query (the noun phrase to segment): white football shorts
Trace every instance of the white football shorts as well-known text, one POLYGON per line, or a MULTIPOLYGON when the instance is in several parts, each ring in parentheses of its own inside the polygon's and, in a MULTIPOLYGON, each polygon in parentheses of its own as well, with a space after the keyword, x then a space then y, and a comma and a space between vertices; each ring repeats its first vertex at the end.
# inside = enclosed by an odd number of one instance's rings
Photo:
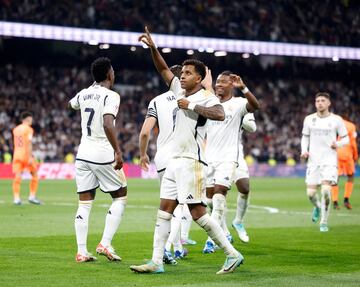
POLYGON ((207 174, 206 187, 213 187, 216 185, 221 185, 226 187, 230 189, 232 182, 234 172, 237 164, 234 162, 212 162, 214 163, 209 163, 209 165, 207 169, 207 174))
POLYGON ((238 165, 234 172, 233 177, 233 182, 235 182, 239 180, 239 179, 248 178, 249 178, 249 170, 246 162, 244 158, 243 158, 239 160, 238 165))
POLYGON ((77 192, 79 193, 91 190, 100 187, 101 191, 107 193, 119 190, 122 187, 126 187, 127 185, 126 178, 123 169, 117 170, 113 168, 114 164, 100 165, 78 160, 76 160, 75 164, 76 176, 77 192))
POLYGON ((333 166, 325 165, 321 166, 315 165, 308 165, 306 172, 306 177, 305 181, 307 185, 319 185, 324 181, 328 181, 333 185, 337 183, 338 176, 337 167, 338 166, 333 166))
POLYGON ((162 178, 160 192, 160 198, 165 199, 177 200, 181 204, 191 204, 200 203, 204 204, 205 200, 205 192, 206 166, 194 159, 190 158, 174 158, 170 160, 168 165, 162 178))

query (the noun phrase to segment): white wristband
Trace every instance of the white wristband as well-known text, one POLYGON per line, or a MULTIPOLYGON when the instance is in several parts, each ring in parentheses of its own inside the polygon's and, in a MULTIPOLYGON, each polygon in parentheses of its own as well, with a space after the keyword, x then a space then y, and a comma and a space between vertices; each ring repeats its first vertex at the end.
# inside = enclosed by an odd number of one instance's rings
POLYGON ((249 91, 250 90, 246 87, 242 89, 241 88, 241 92, 244 94, 248 93, 249 91))
POLYGON ((195 103, 189 103, 188 106, 188 110, 192 110, 193 111, 196 105, 195 103))

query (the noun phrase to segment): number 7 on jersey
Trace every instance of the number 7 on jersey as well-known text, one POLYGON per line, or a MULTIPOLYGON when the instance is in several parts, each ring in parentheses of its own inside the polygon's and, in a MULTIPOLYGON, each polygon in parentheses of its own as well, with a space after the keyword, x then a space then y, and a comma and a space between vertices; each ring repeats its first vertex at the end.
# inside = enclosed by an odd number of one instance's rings
POLYGON ((90 113, 87 123, 87 136, 91 136, 91 128, 90 128, 92 120, 93 120, 94 114, 95 112, 93 108, 85 108, 85 112, 89 112, 90 113))

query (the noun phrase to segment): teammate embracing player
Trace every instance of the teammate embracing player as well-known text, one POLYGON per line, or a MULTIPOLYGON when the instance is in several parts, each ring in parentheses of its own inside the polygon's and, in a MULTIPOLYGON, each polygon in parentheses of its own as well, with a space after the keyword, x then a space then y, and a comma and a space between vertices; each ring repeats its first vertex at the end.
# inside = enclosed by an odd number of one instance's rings
POLYGON ((164 272, 162 261, 165 244, 169 234, 172 214, 178 203, 187 203, 194 221, 223 249, 226 255, 225 265, 216 274, 226 274, 232 272, 243 262, 244 258, 228 241, 225 234, 218 223, 207 214, 203 196, 205 191, 206 165, 204 154, 204 144, 205 130, 207 119, 224 120, 224 110, 216 96, 210 92, 204 90, 201 84, 206 74, 206 67, 202 62, 195 60, 188 60, 184 61, 180 79, 171 72, 155 45, 147 28, 145 28, 146 33, 140 36, 140 40, 146 44, 150 49, 155 67, 174 93, 177 99, 179 109, 176 116, 171 153, 172 157, 165 172, 161 185, 160 198, 161 198, 155 228, 152 260, 145 264, 136 266, 130 266, 131 270, 140 273, 160 273, 164 272))
MULTIPOLYGON (((150 101, 146 117, 139 135, 140 165, 143 170, 147 171, 150 163, 147 153, 148 142, 149 142, 151 130, 157 127, 159 131, 156 144, 157 150, 154 160, 158 175, 161 185, 165 171, 171 158, 171 148, 172 138, 178 107, 175 95, 172 91, 168 91, 157 96, 150 101)), ((180 259, 187 255, 187 250, 182 245, 180 234, 182 231, 184 224, 189 225, 192 221, 191 215, 186 204, 180 204, 175 208, 171 222, 171 229, 169 237, 165 247, 164 256, 164 263, 169 264, 176 265, 177 263, 176 259, 180 259), (172 245, 174 248, 174 256, 171 251, 172 245)), ((169 68, 173 74, 179 78, 181 73, 182 65, 175 65, 169 68)))
POLYGON ((301 158, 308 159, 306 175, 307 194, 314 207, 312 215, 312 220, 315 224, 320 218, 320 232, 326 232, 329 230, 328 225, 328 218, 330 210, 331 192, 331 185, 336 184, 338 175, 337 166, 337 153, 336 149, 349 143, 349 138, 344 123, 340 117, 330 112, 329 108, 331 104, 329 93, 321 92, 315 95, 315 100, 316 112, 305 117, 303 126, 301 142, 301 158), (317 187, 321 184, 321 203, 317 195, 317 187))

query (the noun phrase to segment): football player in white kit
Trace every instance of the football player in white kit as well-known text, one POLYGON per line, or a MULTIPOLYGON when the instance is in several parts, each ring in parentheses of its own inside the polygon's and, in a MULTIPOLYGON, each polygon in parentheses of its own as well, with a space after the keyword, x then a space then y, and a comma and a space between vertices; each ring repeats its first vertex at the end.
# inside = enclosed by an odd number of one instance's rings
MULTIPOLYGON (((171 157, 171 149, 170 145, 175 123, 176 115, 179 108, 178 107, 175 95, 171 90, 167 92, 157 96, 150 101, 146 117, 139 135, 140 165, 143 170, 148 171, 150 162, 147 153, 146 154, 151 131, 157 126, 159 131, 156 144, 157 150, 154 160, 157 170, 159 178, 161 184, 167 165, 171 157)), ((190 212, 186 204, 180 204, 175 208, 171 222, 171 231, 165 247, 164 256, 164 263, 173 265, 177 264, 176 259, 181 259, 187 255, 187 250, 183 248, 180 238, 180 232, 184 227, 184 225, 191 225, 192 220, 190 212), (174 258, 171 250, 173 245, 174 247, 174 258)), ((178 79, 181 73, 182 66, 176 65, 169 68, 178 79)), ((188 231, 190 229, 186 226, 185 227, 188 231)))
POLYGON ((195 60, 186 60, 183 64, 180 80, 173 75, 155 45, 147 28, 145 28, 146 33, 140 36, 139 40, 146 44, 150 49, 155 67, 176 96, 179 108, 177 113, 171 147, 172 158, 167 167, 162 180, 160 195, 160 207, 158 211, 154 235, 153 255, 152 260, 143 265, 129 267, 132 270, 139 273, 161 273, 165 271, 162 263, 164 246, 170 232, 170 221, 174 210, 178 203, 182 204, 187 203, 193 218, 224 251, 227 256, 224 265, 216 274, 226 274, 234 271, 243 261, 243 257, 231 244, 227 239, 225 234, 218 223, 207 214, 203 196, 205 191, 206 165, 203 148, 206 124, 207 118, 215 120, 224 120, 224 110, 216 96, 210 92, 203 89, 201 83, 206 74, 206 68, 202 62, 195 60))
MULTIPOLYGON (((232 225, 237 232, 239 237, 242 242, 247 243, 249 242, 249 237, 244 226, 244 217, 246 213, 249 202, 250 187, 249 178, 249 172, 247 164, 244 158, 243 148, 242 141, 242 137, 243 131, 251 132, 255 132, 257 127, 256 126, 255 118, 253 113, 248 113, 243 117, 241 127, 239 133, 239 145, 238 166, 234 172, 233 181, 235 182, 238 192, 236 213, 232 225)), ((226 221, 223 223, 226 224, 226 221)))
MULTIPOLYGON (((209 164, 208 168, 206 188, 207 202, 212 208, 211 217, 222 226, 224 213, 226 206, 226 195, 232 184, 234 171, 237 166, 238 156, 240 152, 239 139, 239 131, 243 117, 249 112, 251 112, 259 108, 259 104, 256 98, 245 85, 240 77, 228 71, 224 71, 217 78, 215 87, 216 93, 225 111, 225 119, 223 122, 210 120, 208 124, 207 135, 206 158, 209 164), (234 97, 234 88, 240 88, 246 98, 238 97, 234 97)), ((202 252, 205 253, 213 253, 215 245, 209 237, 202 252)), ((225 223, 225 232, 229 233, 225 223)))
POLYGON ((315 100, 316 112, 305 117, 303 126, 301 142, 301 157, 308 160, 307 165, 306 178, 307 194, 314 207, 312 215, 312 222, 317 223, 321 215, 320 224, 320 232, 326 232, 329 230, 328 225, 328 218, 330 210, 331 190, 331 186, 337 183, 337 153, 336 149, 349 143, 349 139, 346 128, 340 116, 333 114, 328 110, 331 104, 329 93, 320 92, 315 95, 315 100), (321 203, 316 192, 319 185, 321 185, 321 203), (339 135, 339 141, 336 140, 339 135))
POLYGON ((89 87, 82 90, 69 102, 72 108, 81 111, 81 118, 82 136, 75 163, 77 191, 79 195, 79 204, 75 219, 75 226, 78 249, 76 257, 76 262, 86 262, 97 260, 87 249, 87 240, 89 216, 97 187, 104 192, 110 194, 113 200, 106 216, 104 232, 101 240, 96 249, 97 253, 105 256, 112 261, 121 261, 111 244, 112 239, 118 228, 126 205, 127 197, 127 186, 125 176, 122 169, 123 162, 122 155, 117 138, 117 133, 114 125, 120 103, 120 98, 119 94, 111 90, 115 77, 111 62, 108 58, 98 58, 91 64, 91 73, 95 82, 89 87))

